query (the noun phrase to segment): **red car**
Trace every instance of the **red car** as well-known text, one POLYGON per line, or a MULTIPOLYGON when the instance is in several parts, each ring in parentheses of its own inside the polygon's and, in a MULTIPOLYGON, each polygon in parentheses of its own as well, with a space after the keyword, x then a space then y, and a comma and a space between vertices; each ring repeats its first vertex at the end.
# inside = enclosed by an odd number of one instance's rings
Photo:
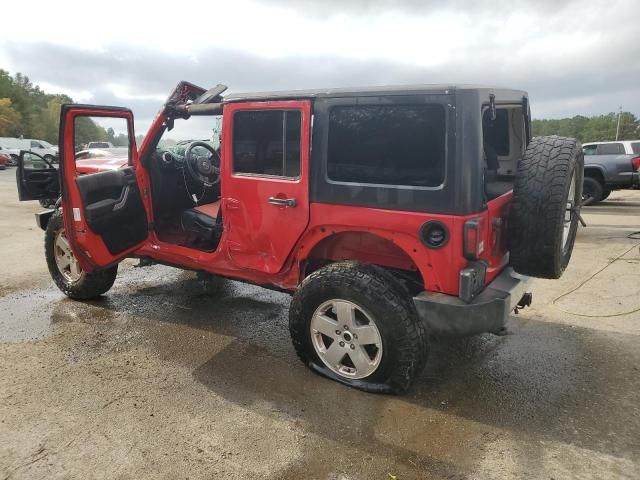
POLYGON ((45 229, 45 250, 50 273, 60 289, 72 299, 89 299, 107 292, 114 282, 119 261, 129 256, 251 283, 293 294, 288 330, 301 361, 314 371, 347 385, 373 392, 404 392, 427 362, 428 336, 503 332, 511 312, 531 303, 527 276, 560 278, 571 257, 580 210, 583 164, 582 148, 577 140, 553 136, 532 139, 528 94, 518 90, 464 86, 420 86, 278 92, 223 96, 224 85, 205 90, 182 81, 163 106, 140 145, 136 149, 132 111, 118 107, 63 105, 61 113, 60 172, 52 168, 28 169, 19 161, 18 188, 21 201, 61 195, 60 209, 39 214, 39 225, 45 229), (86 117, 122 122, 129 138, 125 159, 75 161, 75 121, 86 117), (179 154, 171 150, 183 127, 193 125, 189 138, 203 138, 201 124, 215 136, 211 142, 192 141, 179 154), (190 118, 208 116, 207 123, 190 118))
POLYGON ((2 170, 6 169, 6 167, 10 162, 11 159, 9 155, 7 154, 5 154, 0 151, 0 170, 2 170))

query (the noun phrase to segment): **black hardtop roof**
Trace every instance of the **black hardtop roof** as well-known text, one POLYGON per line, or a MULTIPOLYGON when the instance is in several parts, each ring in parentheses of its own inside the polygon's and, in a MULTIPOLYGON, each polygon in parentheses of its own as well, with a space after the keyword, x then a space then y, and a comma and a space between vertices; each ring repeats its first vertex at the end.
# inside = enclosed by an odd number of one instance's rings
POLYGON ((504 96, 510 98, 528 96, 525 91, 501 87, 496 87, 462 84, 455 85, 437 84, 421 84, 419 85, 398 85, 319 89, 237 93, 231 94, 224 97, 224 102, 230 102, 272 100, 305 99, 324 98, 357 97, 401 95, 433 95, 452 94, 458 91, 476 91, 482 94, 494 94, 497 100, 504 96))

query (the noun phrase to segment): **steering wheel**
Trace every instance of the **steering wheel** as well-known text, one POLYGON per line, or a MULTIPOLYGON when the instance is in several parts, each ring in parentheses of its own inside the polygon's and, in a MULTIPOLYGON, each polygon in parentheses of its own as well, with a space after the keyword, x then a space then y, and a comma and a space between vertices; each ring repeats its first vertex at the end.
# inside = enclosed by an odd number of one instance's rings
POLYGON ((185 151, 185 155, 184 162, 190 178, 204 187, 210 187, 220 182, 220 157, 214 148, 206 142, 200 141, 194 141, 189 144, 185 151), (212 155, 197 155, 193 150, 197 147, 201 147, 209 151, 212 155))

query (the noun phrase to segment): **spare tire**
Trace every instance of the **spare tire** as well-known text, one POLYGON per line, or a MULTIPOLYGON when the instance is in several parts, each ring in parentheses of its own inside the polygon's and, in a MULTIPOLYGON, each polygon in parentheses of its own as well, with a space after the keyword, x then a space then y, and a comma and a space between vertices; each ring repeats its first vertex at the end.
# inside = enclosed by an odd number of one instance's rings
POLYGON ((581 205, 584 170, 584 158, 581 145, 576 139, 556 136, 545 136, 532 139, 523 157, 518 164, 515 178, 512 203, 509 221, 509 237, 510 263, 516 272, 534 277, 555 279, 560 278, 570 259, 575 241, 581 205))

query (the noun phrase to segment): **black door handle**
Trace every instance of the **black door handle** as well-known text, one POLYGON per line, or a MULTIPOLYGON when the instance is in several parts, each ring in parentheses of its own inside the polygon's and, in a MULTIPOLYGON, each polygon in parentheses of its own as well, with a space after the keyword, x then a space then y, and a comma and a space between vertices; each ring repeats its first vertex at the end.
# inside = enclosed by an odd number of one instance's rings
POLYGON ((293 198, 285 198, 269 197, 268 200, 269 203, 275 205, 279 206, 294 207, 296 206, 296 200, 293 198))

